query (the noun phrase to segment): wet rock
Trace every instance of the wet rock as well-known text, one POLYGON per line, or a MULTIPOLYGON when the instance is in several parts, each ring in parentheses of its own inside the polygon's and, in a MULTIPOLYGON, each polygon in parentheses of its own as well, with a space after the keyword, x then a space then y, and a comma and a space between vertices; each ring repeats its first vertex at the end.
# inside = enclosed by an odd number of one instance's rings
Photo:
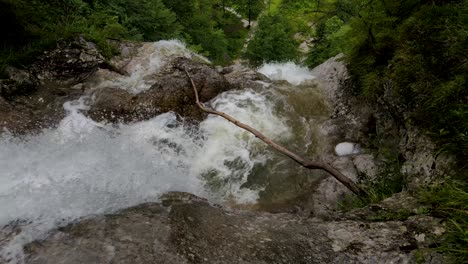
POLYGON ((0 106, 0 134, 6 131, 16 134, 21 134, 37 132, 44 128, 55 126, 66 115, 63 106, 64 102, 79 98, 84 92, 80 85, 75 85, 85 79, 96 71, 98 67, 104 63, 104 59, 98 51, 96 45, 86 41, 81 37, 69 42, 59 43, 57 48, 41 56, 26 70, 10 67, 6 70, 10 79, 0 80, 0 91, 2 108, 0 106))
MULTIPOLYGON (((325 219, 329 219, 338 209, 339 202, 343 200, 348 195, 353 193, 329 174, 328 177, 322 180, 313 191, 310 201, 311 213, 315 216, 325 219)), ((358 174, 352 160, 352 157, 347 156, 341 157, 332 157, 328 156, 329 163, 341 172, 347 177, 355 182, 358 180, 358 174)))
POLYGON ((362 155, 357 155, 352 157, 353 161, 353 163, 357 171, 358 175, 364 176, 369 179, 374 179, 377 177, 379 170, 378 162, 376 160, 374 155, 372 154, 360 154, 362 155))
POLYGON ((341 95, 343 86, 347 85, 350 79, 348 71, 345 64, 341 61, 345 55, 340 54, 326 61, 312 70, 312 75, 316 77, 322 85, 321 89, 322 88, 329 99, 331 101, 338 105, 340 100, 341 95))
MULTIPOLYGON (((415 263, 414 251, 427 249, 435 238, 441 235, 439 220, 425 216, 411 217, 404 221, 371 222, 367 221, 347 220, 325 221, 314 218, 304 218, 288 214, 273 214, 256 212, 230 211, 211 205, 203 199, 184 193, 174 193, 165 199, 164 205, 152 203, 144 204, 112 214, 91 218, 56 230, 47 239, 28 244, 25 248, 27 255, 27 263, 213 263, 415 263)), ((443 258, 438 254, 425 263, 443 263, 443 258)))
POLYGON ((59 43, 57 48, 40 56, 36 62, 31 66, 31 70, 43 85, 48 85, 51 83, 58 85, 67 86, 75 84, 87 78, 99 68, 99 66, 105 62, 105 60, 98 50, 97 46, 93 43, 86 41, 83 37, 79 37, 74 40, 75 41, 59 43))
POLYGON ((185 58, 180 57, 174 59, 165 66, 155 77, 155 83, 150 89, 136 95, 133 95, 123 90, 116 88, 108 88, 97 90, 94 95, 95 100, 88 113, 89 116, 98 121, 106 120, 112 122, 122 121, 125 122, 135 121, 148 119, 165 112, 173 111, 185 118, 192 120, 200 120, 204 118, 206 114, 199 109, 195 102, 195 95, 189 79, 183 69, 187 70, 194 81, 198 90, 200 101, 205 102, 210 100, 222 92, 232 89, 236 87, 229 83, 224 76, 220 74, 211 66, 185 58))
POLYGON ((22 134, 38 132, 42 129, 54 126, 60 122, 66 114, 63 105, 66 101, 74 100, 78 98, 83 94, 82 90, 58 87, 50 85, 46 86, 39 85, 34 92, 26 94, 20 94, 16 93, 15 96, 0 97, 0 111, 0 133, 8 131, 14 134, 22 134))
MULTIPOLYGON (((409 184, 409 190, 414 190, 437 179, 449 173, 453 158, 445 156, 439 158, 436 154, 435 144, 414 125, 406 121, 411 110, 387 92, 392 84, 389 80, 384 87, 385 93, 373 102, 362 102, 353 93, 349 74, 342 59, 343 55, 338 55, 312 70, 319 83, 319 88, 323 91, 334 108, 334 112, 329 120, 324 123, 321 128, 322 132, 332 144, 344 141, 359 143, 363 148, 363 154, 353 158, 353 162, 359 175, 367 180, 375 180, 388 160, 389 154, 393 160, 397 159, 402 168, 401 172, 407 176, 409 184)), ((334 158, 326 157, 330 163, 334 158)))
POLYGON ((93 98, 94 102, 91 108, 88 112, 88 115, 94 119, 99 121, 106 120, 112 122, 127 122, 131 121, 135 119, 135 105, 136 97, 124 90, 116 88, 104 88, 100 89, 94 93, 93 98))
POLYGON ((140 42, 120 41, 113 41, 112 44, 115 47, 119 50, 119 54, 111 59, 111 64, 120 69, 125 69, 126 66, 131 63, 132 60, 138 55, 138 51, 143 45, 144 44, 140 42))
POLYGON ((237 63, 230 66, 223 68, 222 72, 230 84, 238 87, 239 88, 247 88, 262 87, 262 83, 270 83, 271 81, 270 79, 261 73, 258 72, 251 68, 239 63, 237 63))
POLYGON ((0 97, 0 134, 7 132, 14 134, 20 133, 24 131, 28 131, 35 128, 37 124, 32 114, 28 111, 19 111, 14 109, 7 101, 0 97))
POLYGON ((12 67, 7 67, 6 72, 9 77, 9 79, 4 80, 0 80, 0 95, 7 98, 12 97, 18 95, 23 95, 32 93, 36 91, 39 83, 36 77, 28 71, 19 69, 12 67))

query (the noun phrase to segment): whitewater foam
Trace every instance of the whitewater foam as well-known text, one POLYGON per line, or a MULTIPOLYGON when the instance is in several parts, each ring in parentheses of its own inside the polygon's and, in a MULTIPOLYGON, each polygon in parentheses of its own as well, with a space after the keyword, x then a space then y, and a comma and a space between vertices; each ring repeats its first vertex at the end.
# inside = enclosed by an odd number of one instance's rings
MULTIPOLYGON (((211 116, 200 124, 199 132, 189 129, 178 121, 174 113, 167 113, 149 120, 129 125, 114 126, 95 122, 82 114, 88 109, 86 97, 74 102, 67 102, 64 106, 68 113, 56 129, 49 129, 38 135, 19 139, 4 134, 0 139, 0 225, 3 226, 18 219, 30 222, 10 244, 3 249, 3 254, 18 252, 22 245, 44 236, 52 228, 89 215, 106 213, 148 201, 157 201, 160 195, 169 191, 186 191, 202 197, 209 197, 220 202, 224 199, 233 198, 239 203, 253 203, 258 197, 258 190, 241 188, 255 164, 264 162, 267 158, 260 150, 266 148, 257 139, 219 117, 211 116), (210 188, 210 181, 222 180, 225 184, 216 190, 210 188), (202 177, 206 174, 215 172, 215 176, 209 179, 202 177)), ((271 105, 264 96, 251 90, 224 93, 212 101, 216 109, 229 113, 247 123, 258 127, 273 137, 287 137, 289 132, 282 120, 274 115, 271 105)))
POLYGON ((137 94, 147 90, 154 84, 154 78, 151 77, 157 74, 163 66, 167 64, 172 57, 196 58, 209 64, 209 60, 204 57, 194 53, 188 49, 184 43, 179 40, 162 40, 154 43, 145 43, 139 48, 135 57, 126 65, 124 69, 130 76, 122 76, 102 82, 99 86, 102 87, 117 87, 125 90, 133 94, 137 94))
MULTIPOLYGON (((242 188, 255 166, 267 162, 271 155, 266 146, 252 135, 217 116, 210 116, 200 124, 198 128, 188 127, 172 113, 163 114, 149 120, 131 124, 112 125, 93 121, 85 115, 92 100, 85 96, 78 100, 63 104, 67 114, 56 128, 46 129, 40 134, 17 138, 7 134, 0 135, 0 227, 16 221, 21 221, 21 232, 5 241, 0 242, 1 252, 0 257, 18 262, 22 262, 22 246, 32 241, 46 236, 49 231, 57 227, 88 216, 111 212, 145 202, 157 201, 161 194, 171 191, 185 191, 219 202, 234 199, 236 203, 253 203, 257 201, 261 187, 254 189, 242 188)), ((289 140, 293 132, 286 126, 287 121, 277 115, 273 98, 280 96, 267 96, 268 89, 257 91, 248 89, 222 93, 209 103, 216 109, 228 113, 240 121, 253 126, 275 140, 289 140)), ((127 67, 130 76, 104 82, 100 86, 114 85, 133 93, 139 93, 149 88, 152 84, 150 76, 158 72, 172 56, 195 56, 179 41, 161 41, 153 44, 144 44, 139 53, 127 67)), ((288 69, 273 77, 279 79, 284 78, 292 83, 300 83, 311 78, 306 69, 287 64, 276 69, 288 69)))
POLYGON ((311 80, 315 78, 311 73, 306 67, 300 66, 292 62, 285 63, 271 63, 265 64, 258 69, 258 72, 262 73, 272 80, 285 80, 294 85, 299 85, 303 83, 308 80, 311 80))

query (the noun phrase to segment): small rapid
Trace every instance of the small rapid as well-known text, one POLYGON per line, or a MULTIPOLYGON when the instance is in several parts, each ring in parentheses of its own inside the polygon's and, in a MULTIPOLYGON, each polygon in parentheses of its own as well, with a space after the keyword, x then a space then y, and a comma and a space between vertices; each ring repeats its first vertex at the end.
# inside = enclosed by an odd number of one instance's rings
MULTIPOLYGON (((88 216, 107 213, 146 202, 156 202, 161 195, 170 191, 184 191, 221 203, 232 200, 237 204, 256 204, 266 191, 272 189, 270 199, 285 189, 291 189, 285 179, 296 174, 308 179, 308 173, 299 170, 252 135, 217 116, 211 115, 197 126, 186 124, 173 113, 166 113, 145 121, 129 124, 110 124, 96 122, 85 115, 93 98, 85 96, 78 100, 65 103, 66 116, 56 128, 47 129, 36 135, 15 137, 7 133, 0 134, 0 226, 5 227, 18 225, 20 231, 0 242, 1 256, 18 263, 22 262, 22 246, 32 241, 45 237, 50 230, 88 216)), ((208 103, 215 109, 228 113, 242 122, 253 126, 275 140, 294 147, 303 147, 310 143, 312 136, 304 119, 288 101, 290 95, 312 87, 298 87, 294 85, 314 78, 304 69, 291 64, 263 66, 273 73, 281 71, 285 76, 267 74, 273 80, 293 76, 289 81, 293 84, 275 88, 233 90, 221 94, 208 103)), ((135 59, 126 69, 131 75, 113 80, 104 80, 102 86, 114 84, 135 94, 145 91, 153 84, 149 76, 156 73, 171 56, 197 57, 177 41, 163 41, 144 45, 135 59)))
POLYGON ((285 80, 294 85, 299 85, 304 82, 308 80, 313 80, 315 77, 311 73, 306 67, 300 66, 292 62, 286 63, 272 63, 266 64, 260 67, 257 71, 267 76, 272 80, 285 80))

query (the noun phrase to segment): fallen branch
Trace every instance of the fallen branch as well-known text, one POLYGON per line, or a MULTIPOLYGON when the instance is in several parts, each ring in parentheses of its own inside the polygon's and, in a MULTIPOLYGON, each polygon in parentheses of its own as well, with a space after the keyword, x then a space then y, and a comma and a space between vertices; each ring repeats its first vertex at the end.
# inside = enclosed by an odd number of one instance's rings
POLYGON ((353 182, 353 181, 344 175, 334 167, 326 163, 310 161, 301 157, 282 146, 276 143, 267 137, 257 130, 249 126, 238 121, 225 113, 208 108, 203 105, 199 100, 198 92, 195 83, 185 68, 184 70, 190 80, 192 86, 195 94, 196 102, 199 108, 203 111, 212 114, 220 116, 224 118, 235 125, 246 130, 254 135, 258 138, 278 151, 282 153, 298 163, 302 166, 308 169, 318 169, 323 170, 329 173, 350 190, 354 193, 360 197, 364 197, 368 194, 353 182))

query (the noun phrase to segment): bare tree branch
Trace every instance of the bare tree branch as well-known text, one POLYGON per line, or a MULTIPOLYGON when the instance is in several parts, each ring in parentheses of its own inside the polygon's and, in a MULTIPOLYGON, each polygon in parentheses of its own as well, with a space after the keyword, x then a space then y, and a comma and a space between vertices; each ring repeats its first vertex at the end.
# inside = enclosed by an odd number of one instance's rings
POLYGON ((267 137, 257 130, 245 124, 238 121, 232 117, 223 112, 218 111, 205 107, 199 100, 198 92, 195 84, 193 80, 187 70, 183 69, 187 75, 190 80, 193 89, 195 94, 196 102, 199 108, 203 111, 212 114, 220 116, 224 118, 235 125, 251 133, 261 140, 275 149, 280 152, 287 156, 304 167, 308 169, 319 169, 327 172, 330 174, 354 193, 360 197, 366 197, 367 193, 357 185, 350 179, 344 175, 338 170, 332 166, 326 163, 310 161, 296 154, 282 146, 276 143, 267 137))

